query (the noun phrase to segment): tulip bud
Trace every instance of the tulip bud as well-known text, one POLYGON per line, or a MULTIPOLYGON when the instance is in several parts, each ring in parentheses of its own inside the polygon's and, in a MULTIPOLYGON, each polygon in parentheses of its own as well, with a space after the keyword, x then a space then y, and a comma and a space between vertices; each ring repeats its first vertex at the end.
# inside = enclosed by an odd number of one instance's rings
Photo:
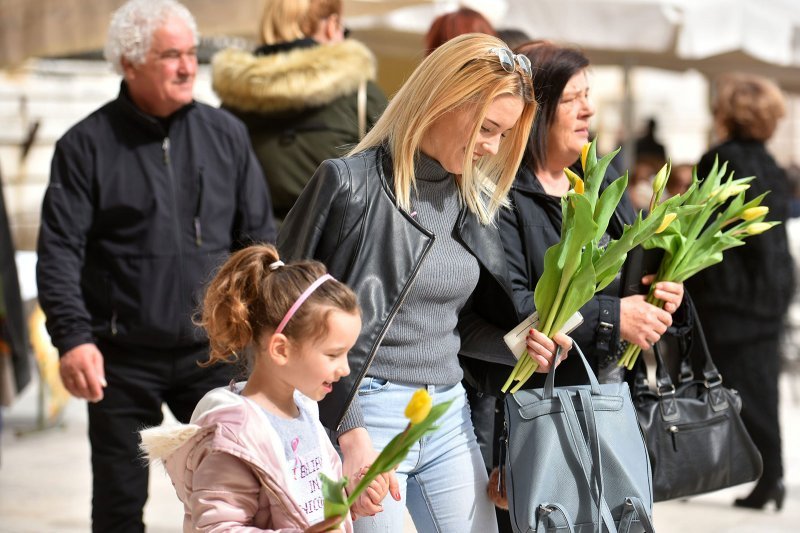
POLYGON ((757 222, 759 223, 754 223, 747 226, 745 230, 748 235, 756 235, 760 234, 769 229, 774 225, 766 222, 757 222))
POLYGON ((587 166, 586 168, 587 163, 587 158, 591 145, 591 143, 588 143, 584 144, 581 150, 581 166, 585 173, 587 166))
POLYGON ((667 213, 662 220, 661 224, 655 232, 657 234, 663 232, 677 217, 677 213, 667 213))
POLYGON ((406 418, 410 420, 412 424, 417 424, 423 421, 427 417, 431 410, 432 404, 432 399, 426 390, 427 389, 418 389, 412 396, 407 405, 404 413, 406 418))
POLYGON ((769 208, 765 206, 758 206, 750 208, 744 210, 741 215, 741 218, 746 221, 751 221, 755 219, 765 215, 769 212, 769 208))
POLYGON ((571 170, 569 168, 565 168, 564 170, 572 188, 579 194, 583 194, 585 188, 584 181, 576 174, 571 170))
POLYGON ((659 171, 654 178, 652 186, 652 194, 649 206, 649 211, 652 212, 658 203, 664 191, 670 171, 671 165, 667 162, 659 171))

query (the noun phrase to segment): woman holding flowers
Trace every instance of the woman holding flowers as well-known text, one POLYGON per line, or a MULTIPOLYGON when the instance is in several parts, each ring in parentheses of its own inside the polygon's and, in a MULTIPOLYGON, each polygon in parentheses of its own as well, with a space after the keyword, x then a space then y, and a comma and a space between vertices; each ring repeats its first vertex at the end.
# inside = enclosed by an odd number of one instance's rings
MULTIPOLYGON (((534 289, 543 272, 544 256, 547 249, 560 240, 562 215, 561 199, 572 187, 565 170, 579 161, 582 149, 589 140, 589 121, 596 111, 589 99, 588 59, 578 50, 543 41, 534 41, 519 46, 516 51, 527 56, 536 68, 534 88, 540 108, 533 125, 525 154, 510 195, 511 209, 502 209, 499 226, 507 256, 515 300, 520 314, 526 316, 534 311, 534 289)), ((619 283, 613 283, 580 309, 584 322, 571 334, 595 368, 601 380, 621 380, 623 371, 616 366, 622 340, 647 348, 656 342, 671 324, 671 314, 679 307, 683 294, 682 284, 663 282, 656 285, 656 296, 666 302, 664 310, 647 303, 642 295, 619 298, 619 283)), ((633 222, 634 213, 627 197, 623 196, 607 230, 607 238, 619 238, 624 224, 633 222)), ((585 372, 577 358, 574 363, 567 362, 558 369, 557 378, 560 384, 585 381, 585 372)), ((601 190, 618 177, 608 172, 601 190)))
MULTIPOLYGON (((792 259, 789 253, 785 226, 779 225, 764 233, 748 238, 748 244, 725 251, 723 262, 698 273, 687 282, 704 328, 710 351, 726 385, 738 390, 742 399, 741 417, 763 458, 764 470, 759 482, 748 497, 736 500, 736 506, 759 508, 773 500, 780 509, 784 494, 778 407, 779 343, 783 319, 791 297, 793 285, 792 259)), ((779 88, 767 80, 753 75, 737 74, 722 77, 717 81, 712 106, 716 129, 722 142, 703 156, 698 166, 698 175, 705 176, 718 157, 720 163, 727 161, 736 178, 755 177, 744 195, 747 201, 769 191, 761 205, 769 208, 766 220, 783 222, 787 219, 789 191, 785 174, 767 150, 765 143, 773 134, 779 120, 784 114, 784 100, 779 88)))
MULTIPOLYGON (((425 58, 387 107, 377 124, 348 157, 323 162, 285 221, 279 237, 279 249, 290 258, 311 257, 324 261, 333 275, 355 288, 364 316, 363 330, 349 356, 351 375, 341 380, 320 408, 323 423, 335 432, 343 457, 345 475, 351 475, 371 463, 390 438, 407 427, 401 408, 419 387, 427 388, 436 404, 452 399, 454 403, 438 423, 439 430, 417 443, 399 467, 390 488, 393 498, 373 501, 383 512, 355 523, 356 531, 402 531, 406 504, 418 531, 497 531, 494 511, 485 492, 487 477, 470 419, 458 356, 485 365, 480 377, 492 374, 487 370, 498 366, 496 392, 515 362, 501 336, 518 323, 499 236, 493 222, 508 193, 521 158, 535 111, 530 64, 524 56, 515 56, 502 41, 488 35, 468 34, 449 41, 425 58)), ((553 361, 556 344, 534 330, 527 337, 528 352, 545 372, 553 361)), ((555 340, 568 348, 571 341, 562 335, 555 340)))

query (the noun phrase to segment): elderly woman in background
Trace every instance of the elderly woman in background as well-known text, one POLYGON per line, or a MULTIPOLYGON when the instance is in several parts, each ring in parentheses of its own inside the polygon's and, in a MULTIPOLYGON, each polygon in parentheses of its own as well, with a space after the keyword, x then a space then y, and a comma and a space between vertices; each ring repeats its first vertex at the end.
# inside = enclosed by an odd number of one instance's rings
POLYGON ((212 64, 212 84, 223 105, 244 121, 248 129, 253 147, 264 171, 270 190, 275 217, 279 222, 285 217, 318 165, 325 159, 340 156, 357 143, 385 108, 386 98, 374 82, 376 71, 375 57, 363 44, 346 37, 342 19, 342 0, 266 0, 260 28, 261 46, 253 52, 228 48, 215 55, 212 64))
MULTIPOLYGON (((361 335, 349 356, 352 371, 321 404, 321 421, 336 433, 344 460, 344 473, 351 476, 373 461, 377 453, 408 424, 401 410, 416 389, 427 388, 436 402, 454 400, 435 433, 421 441, 400 465, 389 488, 394 498, 375 497, 384 512, 356 521, 356 531, 402 531, 406 504, 418 531, 497 531, 496 518, 486 492, 487 475, 476 442, 463 387, 459 353, 483 366, 482 377, 494 370, 505 378, 515 361, 501 337, 519 321, 511 295, 502 245, 494 221, 512 183, 535 111, 530 64, 524 56, 515 56, 501 41, 488 35, 467 34, 446 42, 423 61, 393 99, 374 128, 347 158, 323 162, 287 218, 279 236, 280 252, 288 258, 313 257, 324 262, 332 274, 355 289, 365 317, 361 335)), ((547 371, 554 357, 555 343, 534 330, 527 338, 529 353, 547 371)), ((556 339, 567 348, 571 341, 562 335, 556 339)), ((381 508, 359 510, 367 515, 381 508)))
MULTIPOLYGON (((792 259, 789 252, 785 227, 781 224, 760 235, 749 238, 746 245, 727 250, 722 262, 699 273, 687 282, 703 324, 712 356, 727 385, 738 390, 742 399, 741 417, 763 458, 764 470, 761 478, 749 496, 735 501, 736 506, 760 509, 772 500, 780 510, 785 495, 778 410, 779 342, 784 316, 792 294, 793 282, 792 259)), ((764 145, 772 136, 779 120, 784 114, 784 98, 776 85, 755 75, 733 74, 720 78, 716 84, 712 105, 715 127, 722 142, 704 155, 698 165, 698 176, 706 176, 715 160, 728 163, 728 172, 735 172, 736 177, 756 176, 745 195, 748 201, 765 192, 770 192, 762 203, 770 208, 767 220, 786 222, 788 212, 789 187, 786 175, 764 145)))
MULTIPOLYGON (((561 199, 571 187, 564 169, 576 164, 583 145, 589 141, 589 123, 596 110, 589 98, 588 59, 578 50, 544 41, 535 41, 519 46, 516 51, 527 56, 535 67, 534 88, 540 108, 533 126, 525 154, 510 195, 511 209, 502 211, 499 226, 507 256, 518 312, 525 316, 535 311, 533 293, 538 279, 542 276, 545 250, 559 241, 562 221, 561 199)), ((601 381, 622 380, 624 370, 616 365, 624 341, 648 348, 658 340, 672 322, 671 314, 679 307, 683 294, 683 284, 659 282, 654 295, 667 303, 663 310, 646 302, 643 295, 619 297, 619 283, 611 285, 582 308, 583 322, 571 335, 598 372, 601 381)), ((632 222, 635 213, 624 196, 607 230, 607 238, 619 238, 624 224, 632 222)), ((562 384, 585 381, 585 371, 576 357, 562 365, 555 377, 562 384)), ((617 177, 608 172, 601 190, 617 177)))

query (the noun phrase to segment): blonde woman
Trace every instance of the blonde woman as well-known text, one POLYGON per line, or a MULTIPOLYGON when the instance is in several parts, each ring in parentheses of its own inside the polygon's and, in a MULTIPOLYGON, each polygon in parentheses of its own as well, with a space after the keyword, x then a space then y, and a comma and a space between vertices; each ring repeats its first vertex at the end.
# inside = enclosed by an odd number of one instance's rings
MULTIPOLYGON (((506 377, 514 360, 502 341, 502 335, 517 324, 502 245, 493 220, 505 199, 522 156, 535 111, 530 64, 524 56, 515 56, 500 39, 481 34, 466 34, 444 44, 425 59, 393 99, 377 124, 347 158, 324 161, 288 216, 279 238, 280 253, 291 259, 304 257, 320 259, 334 276, 353 287, 363 311, 363 329, 349 356, 352 373, 334 386, 333 393, 320 406, 322 423, 334 432, 343 455, 344 473, 351 476, 370 463, 392 436, 405 428, 402 407, 417 388, 426 387, 437 403, 454 397, 455 401, 435 434, 422 440, 399 467, 388 486, 392 499, 377 493, 371 504, 355 511, 360 514, 383 512, 356 522, 356 532, 403 530, 403 504, 407 505, 418 531, 497 531, 494 509, 486 496, 487 477, 470 418, 462 382, 460 355, 474 378, 506 377)), ((549 370, 557 344, 533 330, 528 337, 528 350, 543 371, 549 370)), ((567 348, 571 343, 565 336, 556 340, 567 348)))

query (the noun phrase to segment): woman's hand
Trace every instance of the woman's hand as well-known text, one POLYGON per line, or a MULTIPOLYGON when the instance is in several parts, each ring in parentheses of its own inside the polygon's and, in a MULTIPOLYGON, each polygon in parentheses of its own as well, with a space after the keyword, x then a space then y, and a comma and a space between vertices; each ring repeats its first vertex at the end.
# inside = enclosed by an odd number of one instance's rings
MULTIPOLYGON (((665 303, 664 310, 673 315, 681 304, 684 294, 684 286, 682 282, 680 283, 663 281, 656 283, 655 287, 654 296, 665 303)), ((643 277, 641 282, 645 285, 651 285, 655 278, 655 274, 651 274, 643 277)))
MULTIPOLYGON (((350 480, 346 489, 348 493, 353 490, 366 471, 378 455, 365 428, 355 428, 341 435, 338 440, 343 456, 343 473, 350 480)), ((394 472, 379 475, 361 495, 356 501, 351 509, 354 519, 360 516, 372 516, 383 510, 381 503, 388 492, 391 492, 393 498, 398 501, 400 500, 399 486, 394 472)))
POLYGON ((567 352, 572 348, 572 341, 570 337, 560 333, 556 334, 552 340, 539 331, 531 328, 526 339, 528 355, 538 364, 536 372, 545 373, 549 372, 551 366, 555 358, 555 352, 558 345, 562 348, 562 353, 560 357, 560 362, 567 358, 567 352))
POLYGON ((622 339, 632 344, 636 344, 643 349, 648 349, 659 340, 668 327, 672 324, 672 318, 670 313, 664 310, 646 302, 644 295, 633 295, 620 299, 620 335, 622 339))

